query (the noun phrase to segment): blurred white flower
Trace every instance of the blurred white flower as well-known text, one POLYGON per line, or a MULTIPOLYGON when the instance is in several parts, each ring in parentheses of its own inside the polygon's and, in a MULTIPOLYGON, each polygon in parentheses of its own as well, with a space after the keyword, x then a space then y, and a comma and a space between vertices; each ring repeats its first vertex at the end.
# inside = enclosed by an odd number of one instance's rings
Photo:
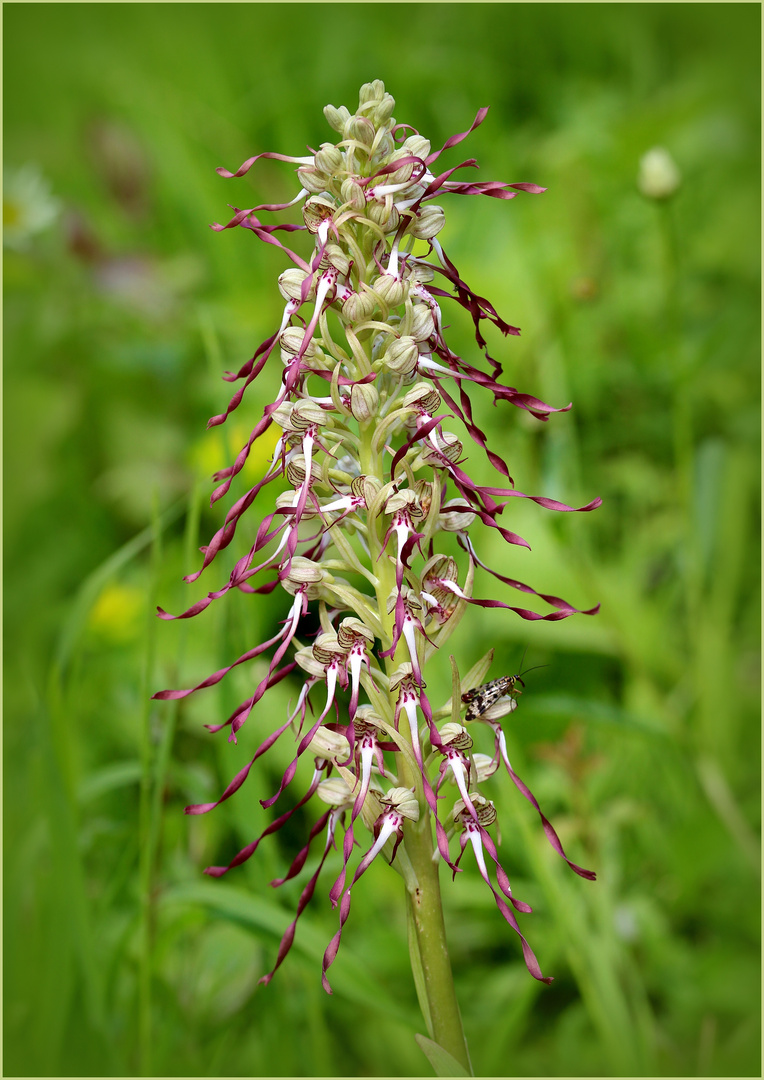
POLYGON ((37 167, 31 163, 16 169, 8 169, 5 174, 3 189, 3 245, 18 249, 24 249, 32 237, 49 227, 56 219, 60 210, 60 202, 53 197, 49 183, 37 167))
POLYGON ((659 200, 668 198, 677 190, 681 183, 681 174, 673 158, 665 148, 659 147, 654 147, 641 157, 638 178, 638 187, 642 194, 650 198, 659 200))

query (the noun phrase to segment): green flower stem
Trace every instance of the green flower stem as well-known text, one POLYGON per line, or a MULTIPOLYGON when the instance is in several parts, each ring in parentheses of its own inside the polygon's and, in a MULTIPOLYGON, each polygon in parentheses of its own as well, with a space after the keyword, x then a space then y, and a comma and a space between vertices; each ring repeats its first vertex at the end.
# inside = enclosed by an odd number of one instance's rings
MULTIPOLYGON (((472 1068, 455 991, 447 945, 438 872, 440 863, 433 860, 432 828, 429 810, 416 822, 407 822, 404 831, 404 845, 418 882, 417 887, 408 891, 408 900, 415 936, 412 948, 417 947, 433 1040, 454 1057, 472 1075, 472 1068)), ((414 786, 417 777, 406 759, 401 762, 399 777, 402 786, 414 786)))

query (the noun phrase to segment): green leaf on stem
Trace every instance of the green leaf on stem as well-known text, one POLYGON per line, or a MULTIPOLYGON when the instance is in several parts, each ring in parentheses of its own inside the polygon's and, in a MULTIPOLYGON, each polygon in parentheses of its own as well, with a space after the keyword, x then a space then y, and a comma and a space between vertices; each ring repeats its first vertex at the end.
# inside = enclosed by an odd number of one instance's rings
POLYGON ((466 1077, 471 1075, 461 1064, 461 1063, 436 1042, 420 1034, 416 1034, 415 1039, 426 1056, 438 1077, 466 1077))

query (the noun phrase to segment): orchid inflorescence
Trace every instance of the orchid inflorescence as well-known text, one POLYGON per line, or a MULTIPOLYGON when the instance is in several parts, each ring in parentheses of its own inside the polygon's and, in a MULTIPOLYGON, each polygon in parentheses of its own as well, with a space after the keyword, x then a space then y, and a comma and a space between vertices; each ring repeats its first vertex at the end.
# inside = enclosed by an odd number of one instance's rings
POLYGON ((489 321, 504 335, 520 334, 466 284, 436 238, 446 219, 435 197, 447 193, 509 199, 546 190, 534 184, 454 180, 453 174, 477 164, 472 158, 440 172, 433 168, 443 152, 462 142, 486 117, 481 108, 471 126, 433 153, 427 138, 393 118, 394 101, 379 80, 363 85, 357 111, 327 106, 323 113, 341 139, 303 157, 261 153, 222 177, 242 177, 262 157, 296 164, 300 191, 291 202, 240 209, 217 231, 240 227, 282 250, 293 264, 277 282, 285 303, 280 326, 239 370, 223 378, 241 383, 224 413, 210 418, 210 427, 224 423, 275 353, 283 365, 280 388, 231 466, 216 474, 212 504, 226 495, 257 440, 274 424, 282 430, 265 476, 234 503, 203 553, 202 568, 185 579, 192 583, 232 541, 243 516, 266 486, 286 482, 224 585, 175 617, 159 609, 162 619, 194 617, 231 589, 257 596, 281 587, 293 598, 281 630, 190 689, 160 691, 155 698, 180 699, 218 683, 233 669, 273 649, 264 678, 224 723, 206 725, 212 732, 228 728, 231 742, 270 689, 299 669, 304 682, 290 714, 265 739, 215 802, 187 807, 189 814, 205 814, 232 796, 244 783, 253 765, 289 728, 298 744, 276 792, 261 805, 272 807, 291 784, 303 755, 314 757, 313 776, 304 794, 226 865, 206 868, 216 878, 245 862, 314 795, 325 808, 279 886, 302 872, 313 840, 323 834, 323 850, 280 945, 268 982, 291 948, 297 924, 344 824, 340 871, 328 894, 340 911, 340 925, 323 958, 324 988, 348 916, 353 886, 380 854, 402 874, 410 892, 418 883, 404 843, 412 831, 428 830, 432 852, 456 873, 468 844, 504 918, 520 937, 526 964, 532 976, 547 983, 512 911, 529 912, 531 907, 515 898, 488 829, 497 816, 494 805, 481 791, 501 766, 538 812, 550 844, 577 874, 593 880, 594 874, 570 861, 530 790, 511 767, 500 719, 517 707, 517 689, 480 698, 492 652, 461 678, 454 660, 450 700, 435 710, 427 698, 423 670, 472 605, 512 610, 524 620, 561 620, 579 611, 570 604, 493 570, 477 555, 475 525, 495 529, 508 545, 529 545, 497 521, 511 499, 522 497, 552 511, 593 511, 601 499, 577 508, 516 490, 504 461, 475 421, 467 388, 471 384, 543 421, 560 410, 500 382, 501 365, 489 355, 481 324, 489 321), (444 339, 441 305, 446 298, 468 310, 489 369, 474 366, 451 350, 444 339), (539 598, 550 610, 545 614, 472 594, 477 567, 514 590, 539 598), (497 486, 480 486, 466 472, 463 440, 443 425, 456 419, 502 479, 497 486), (307 231, 314 239, 313 255, 303 258, 278 239, 277 232, 307 231), (302 203, 303 224, 265 224, 259 215, 302 203), (373 841, 350 877, 358 818, 373 833, 373 841), (299 639, 300 626, 312 602, 317 603, 320 630, 311 645, 299 639), (494 755, 473 752, 473 724, 487 724, 493 735, 494 755), (317 717, 308 722, 307 710, 317 695, 322 701, 317 717), (461 718, 463 693, 470 702, 468 730, 461 718), (456 783, 456 803, 444 795, 446 779, 456 783), (495 866, 495 886, 486 863, 486 852, 495 866), (415 241, 426 241, 427 251, 415 255, 415 241), (450 841, 457 835, 460 850, 454 859, 450 841))

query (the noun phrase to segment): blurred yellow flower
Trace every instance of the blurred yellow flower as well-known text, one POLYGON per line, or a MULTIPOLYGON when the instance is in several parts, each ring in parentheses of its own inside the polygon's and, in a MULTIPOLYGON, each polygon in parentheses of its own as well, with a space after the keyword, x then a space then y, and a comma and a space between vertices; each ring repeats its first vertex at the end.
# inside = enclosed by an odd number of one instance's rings
MULTIPOLYGON (((249 438, 251 430, 244 422, 240 421, 223 427, 216 427, 207 431, 191 448, 189 455, 189 464, 199 477, 208 477, 227 465, 233 464, 237 455, 246 444, 249 438)), ((274 423, 253 445, 242 471, 245 480, 260 480, 272 458, 274 449, 282 430, 274 423)))
POLYGON ((135 637, 139 629, 139 617, 145 606, 145 592, 136 586, 125 585, 117 583, 110 583, 103 588, 91 610, 88 619, 88 628, 98 636, 112 642, 125 642, 135 637))

